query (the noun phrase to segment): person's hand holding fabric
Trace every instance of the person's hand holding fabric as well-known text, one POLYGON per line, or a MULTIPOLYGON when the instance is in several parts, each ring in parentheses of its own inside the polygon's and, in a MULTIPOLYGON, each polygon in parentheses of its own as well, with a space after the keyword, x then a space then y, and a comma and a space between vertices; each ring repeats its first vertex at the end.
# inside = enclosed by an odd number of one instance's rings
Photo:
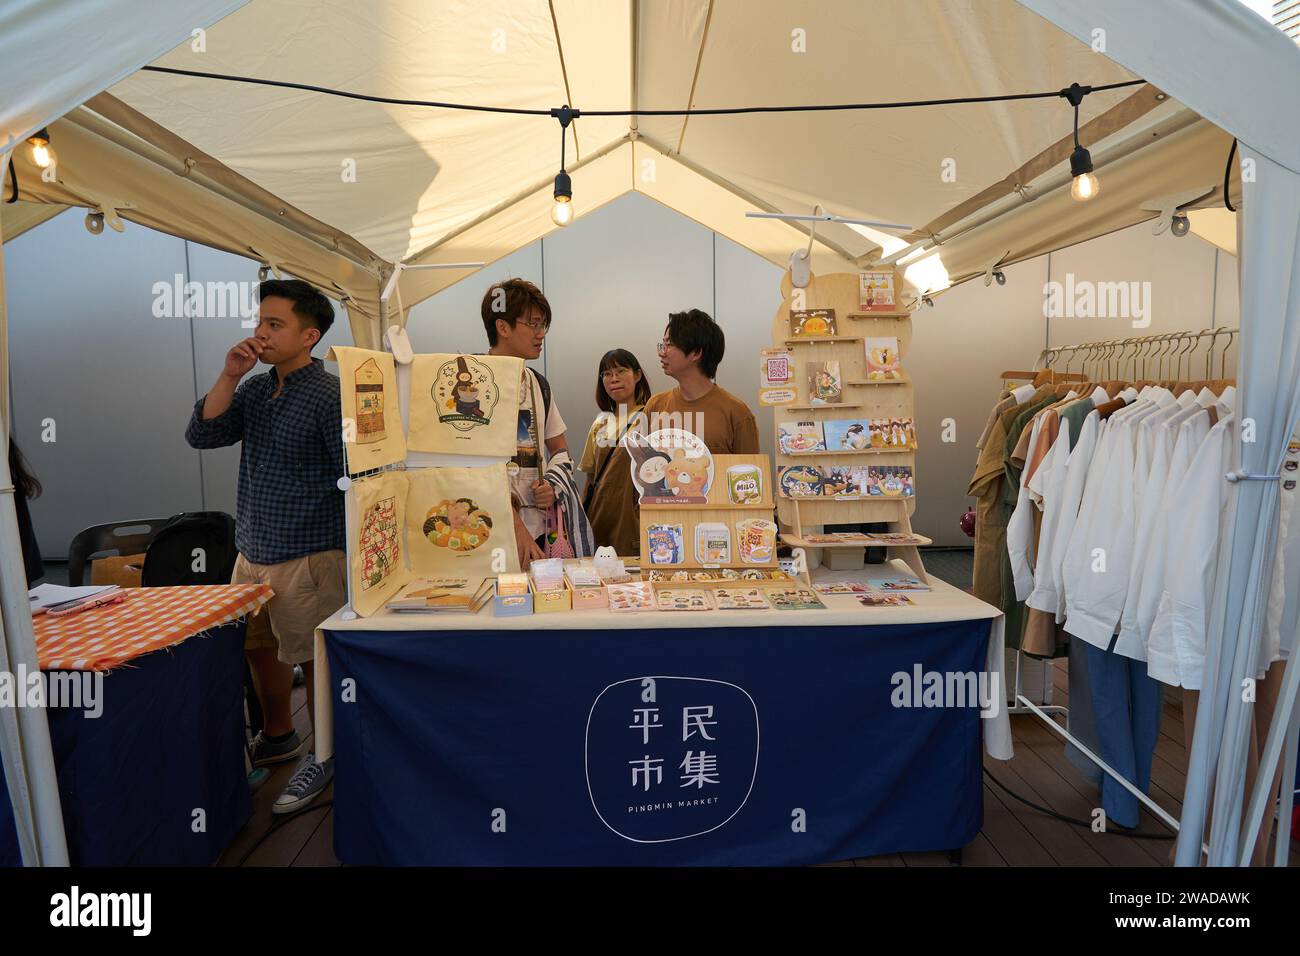
POLYGON ((538 508, 545 511, 549 509, 555 504, 556 498, 555 490, 549 482, 540 479, 534 483, 532 487, 535 503, 538 508))

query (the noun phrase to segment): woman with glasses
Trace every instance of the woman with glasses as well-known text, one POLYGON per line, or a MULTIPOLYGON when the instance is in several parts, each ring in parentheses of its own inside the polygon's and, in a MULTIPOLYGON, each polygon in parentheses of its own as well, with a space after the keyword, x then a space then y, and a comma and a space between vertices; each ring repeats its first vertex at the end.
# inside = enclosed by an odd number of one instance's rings
POLYGON ((612 546, 620 556, 639 554, 639 512, 637 495, 631 477, 631 462, 627 450, 620 445, 623 436, 644 419, 640 412, 652 392, 637 357, 625 349, 615 349, 606 353, 600 361, 596 386, 596 402, 601 411, 591 427, 578 467, 588 475, 584 504, 598 546, 612 546))

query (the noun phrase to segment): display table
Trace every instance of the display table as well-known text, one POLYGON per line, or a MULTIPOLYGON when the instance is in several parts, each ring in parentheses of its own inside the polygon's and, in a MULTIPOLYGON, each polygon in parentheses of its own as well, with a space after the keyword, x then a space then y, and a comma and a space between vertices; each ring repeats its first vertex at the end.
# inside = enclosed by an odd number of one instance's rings
MULTIPOLYGON (((71 864, 84 866, 211 865, 252 815, 244 761, 243 674, 244 615, 264 604, 273 594, 265 584, 142 589, 124 603, 61 619, 36 619, 37 656, 48 681, 70 678, 99 680, 93 707, 51 706, 46 709, 71 864), (92 674, 90 667, 113 666, 113 670, 92 674), (73 660, 89 662, 84 669, 69 667, 73 660)), ((9 796, 0 774, 0 865, 22 864, 9 796)))
MULTIPOLYGON (((982 824, 981 737, 990 756, 1011 756, 1009 723, 1002 701, 1003 629, 999 611, 937 580, 931 592, 913 594, 913 607, 863 608, 851 595, 824 595, 828 610, 622 613, 580 611, 497 619, 489 606, 477 615, 331 617, 317 633, 317 753, 336 757, 334 846, 341 860, 350 864, 541 865, 806 864, 892 852, 959 848, 974 838, 982 824), (981 719, 979 706, 921 706, 921 689, 903 695, 894 676, 931 674, 992 675, 996 715, 981 719)), ((853 577, 842 571, 817 580, 853 577)))

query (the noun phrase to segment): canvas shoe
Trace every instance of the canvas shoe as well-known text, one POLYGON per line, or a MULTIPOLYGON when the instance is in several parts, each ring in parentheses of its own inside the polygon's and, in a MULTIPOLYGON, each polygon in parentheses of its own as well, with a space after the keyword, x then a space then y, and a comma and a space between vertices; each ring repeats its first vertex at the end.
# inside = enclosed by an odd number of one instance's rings
POLYGON ((253 739, 251 746, 251 760, 254 768, 288 762, 300 756, 305 751, 305 743, 295 731, 287 740, 276 743, 267 740, 263 732, 259 732, 253 739))
POLYGON ((316 760, 314 753, 308 753, 302 760, 286 788, 276 800, 271 809, 273 814, 291 814, 306 808, 329 784, 333 776, 333 758, 321 763, 316 760))

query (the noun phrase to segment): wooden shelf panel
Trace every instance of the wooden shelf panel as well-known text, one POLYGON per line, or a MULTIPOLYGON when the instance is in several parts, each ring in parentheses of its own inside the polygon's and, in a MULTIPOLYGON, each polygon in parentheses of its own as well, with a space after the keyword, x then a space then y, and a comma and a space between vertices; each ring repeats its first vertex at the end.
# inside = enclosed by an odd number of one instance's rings
POLYGON ((854 450, 827 450, 799 453, 791 453, 781 452, 778 446, 778 454, 793 458, 808 458, 825 456, 884 454, 906 454, 913 453, 918 449, 914 447, 854 450))
POLYGON ((799 344, 822 344, 842 342, 845 343, 861 343, 865 340, 861 337, 831 336, 803 336, 799 337, 786 339, 783 343, 787 346, 799 344))
POLYGON ((795 405, 771 406, 775 408, 780 408, 793 411, 814 411, 844 409, 856 409, 865 408, 866 404, 857 404, 835 403, 827 404, 826 403, 814 405, 795 405))
POLYGON ((847 317, 851 319, 902 319, 909 318, 912 313, 905 311, 885 311, 864 312, 853 312, 847 313, 847 317))
POLYGON ((933 541, 927 537, 919 535, 915 536, 917 540, 910 543, 896 543, 880 541, 867 541, 832 543, 813 543, 792 534, 783 533, 779 536, 781 542, 795 547, 836 549, 837 548, 853 548, 878 547, 898 549, 932 545, 933 541))
POLYGON ((912 380, 908 377, 897 379, 863 380, 858 379, 850 380, 845 380, 842 384, 846 386, 871 386, 912 384, 912 380))

